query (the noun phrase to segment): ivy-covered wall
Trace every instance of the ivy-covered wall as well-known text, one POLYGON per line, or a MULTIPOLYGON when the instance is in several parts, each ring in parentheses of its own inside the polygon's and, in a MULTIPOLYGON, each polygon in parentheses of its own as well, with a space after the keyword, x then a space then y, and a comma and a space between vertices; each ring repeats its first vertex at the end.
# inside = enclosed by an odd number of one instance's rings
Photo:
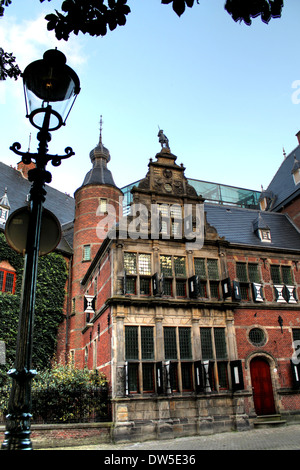
MULTIPOLYGON (((63 320, 63 308, 65 296, 65 288, 67 277, 67 266, 63 256, 58 253, 51 253, 39 258, 37 286, 35 310, 34 331, 33 358, 33 368, 40 370, 48 367, 55 354, 57 333, 59 323, 63 320)), ((24 258, 9 247, 6 241, 4 234, 0 232, 0 261, 6 261, 10 263, 16 271, 17 280, 16 285, 16 290, 14 295, 6 293, 0 292, 0 340, 6 342, 6 366, 0 365, 0 386, 6 378, 6 371, 13 366, 16 346, 20 303, 24 258)))

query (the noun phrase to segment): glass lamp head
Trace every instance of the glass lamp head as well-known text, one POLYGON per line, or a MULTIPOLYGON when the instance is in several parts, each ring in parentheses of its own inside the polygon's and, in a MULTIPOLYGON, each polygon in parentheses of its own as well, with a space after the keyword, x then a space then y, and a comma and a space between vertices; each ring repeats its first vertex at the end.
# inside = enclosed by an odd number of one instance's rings
POLYGON ((64 125, 77 96, 80 91, 80 81, 73 69, 66 65, 66 58, 64 54, 56 49, 45 51, 42 59, 33 62, 27 66, 23 73, 23 82, 27 115, 32 125, 38 129, 42 129, 44 117, 47 108, 51 107, 51 114, 49 127, 48 131, 53 131, 64 125))

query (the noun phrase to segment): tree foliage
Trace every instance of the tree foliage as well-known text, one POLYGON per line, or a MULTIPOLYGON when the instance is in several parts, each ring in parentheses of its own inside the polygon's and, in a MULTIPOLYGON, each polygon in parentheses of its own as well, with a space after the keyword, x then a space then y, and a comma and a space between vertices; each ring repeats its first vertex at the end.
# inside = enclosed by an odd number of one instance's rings
MULTIPOLYGON (((73 32, 76 36, 80 32, 94 36, 105 36, 109 30, 112 31, 118 27, 126 24, 127 15, 131 12, 129 5, 130 0, 63 0, 61 6, 61 12, 57 10, 53 13, 46 15, 47 25, 47 30, 54 30, 57 40, 63 39, 67 41, 73 32)), ((251 25, 252 19, 261 16, 261 20, 265 23, 269 23, 272 18, 277 18, 281 17, 282 9, 284 4, 283 0, 226 0, 224 6, 225 10, 229 13, 234 21, 244 22, 248 25, 251 25)), ((0 80, 4 80, 8 77, 17 79, 21 72, 15 63, 15 58, 11 53, 7 53, 0 49, 0 80)), ((201 0, 160 0, 163 5, 171 4, 175 13, 180 17, 185 11, 186 7, 192 8, 195 3, 199 4, 201 0)), ((13 0, 0 0, 0 18, 4 13, 4 8, 9 6, 13 0)), ((47 0, 38 0, 42 3, 47 0)))
POLYGON ((21 71, 18 66, 15 62, 16 58, 13 55, 13 53, 9 53, 5 52, 1 47, 0 50, 0 80, 6 80, 7 77, 17 79, 21 73, 21 71))
MULTIPOLYGON (((51 253, 47 255, 39 258, 36 296, 34 328, 33 361, 33 367, 39 370, 43 369, 50 364, 56 350, 58 326, 63 319, 63 308, 65 296, 65 286, 67 278, 67 270, 64 258, 59 253, 51 253)), ((22 256, 10 248, 7 244, 4 236, 1 232, 0 237, 0 261, 7 261, 16 271, 17 280, 15 294, 4 293, 0 292, 0 340, 4 341, 6 345, 6 366, 0 366, 0 383, 6 379, 6 372, 13 364, 15 356, 19 315, 22 280, 24 260, 22 256)))
MULTIPOLYGON (((107 380, 104 374, 100 373, 91 372, 87 369, 76 369, 70 361, 68 365, 63 365, 53 362, 50 368, 38 372, 32 383, 32 407, 33 421, 46 423, 61 422, 81 422, 92 418, 98 421, 109 417, 109 392, 107 380)), ((6 385, 0 388, 0 423, 1 421, 1 415, 5 416, 8 407, 10 386, 6 385)))

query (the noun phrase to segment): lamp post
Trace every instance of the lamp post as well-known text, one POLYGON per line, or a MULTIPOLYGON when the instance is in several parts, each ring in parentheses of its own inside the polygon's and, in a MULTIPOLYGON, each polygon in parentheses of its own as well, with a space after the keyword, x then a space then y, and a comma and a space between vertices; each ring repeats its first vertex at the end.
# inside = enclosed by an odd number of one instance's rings
POLYGON ((39 130, 37 137, 39 144, 37 153, 21 152, 19 143, 15 143, 10 147, 13 152, 21 156, 24 164, 28 164, 35 160, 36 167, 28 172, 28 179, 32 184, 30 192, 30 209, 26 245, 17 341, 15 364, 8 374, 12 379, 12 383, 6 420, 6 427, 5 438, 2 445, 2 450, 32 450, 32 445, 30 437, 31 401, 31 382, 36 373, 32 368, 32 352, 34 313, 38 259, 39 253, 43 208, 46 192, 44 188, 45 183, 50 183, 52 178, 50 172, 46 170, 46 165, 50 160, 54 166, 60 165, 62 159, 70 157, 75 154, 69 146, 65 150, 65 155, 61 156, 48 154, 48 143, 51 139, 50 131, 54 131, 64 125, 77 96, 80 91, 80 84, 79 79, 74 71, 66 65, 66 58, 63 53, 55 49, 46 51, 42 60, 38 60, 28 65, 23 74, 23 82, 27 115, 32 125, 39 130))

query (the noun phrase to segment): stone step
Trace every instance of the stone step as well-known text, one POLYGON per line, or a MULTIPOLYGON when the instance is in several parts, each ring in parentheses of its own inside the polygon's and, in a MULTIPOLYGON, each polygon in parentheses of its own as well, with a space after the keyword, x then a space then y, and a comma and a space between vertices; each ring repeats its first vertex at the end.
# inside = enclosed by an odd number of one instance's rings
POLYGON ((280 414, 276 414, 274 415, 263 415, 257 416, 256 420, 253 421, 254 426, 259 427, 271 427, 285 425, 287 421, 282 419, 280 414))

